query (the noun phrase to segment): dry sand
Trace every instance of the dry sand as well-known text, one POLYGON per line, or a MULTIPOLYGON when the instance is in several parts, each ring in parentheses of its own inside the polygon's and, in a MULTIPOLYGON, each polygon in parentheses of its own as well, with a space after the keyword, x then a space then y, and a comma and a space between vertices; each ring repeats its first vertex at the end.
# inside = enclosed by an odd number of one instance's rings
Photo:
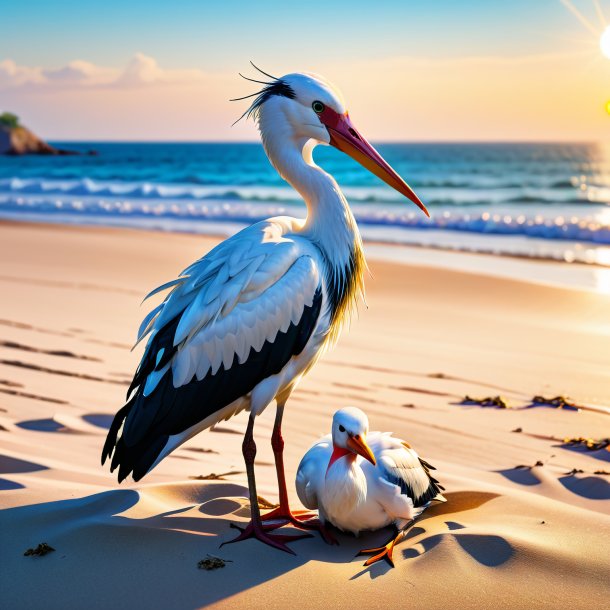
MULTIPOLYGON (((138 484, 120 486, 98 460, 108 424, 120 406, 140 353, 128 351, 147 308, 138 307, 143 295, 178 272, 216 243, 212 238, 120 230, 8 224, 0 226, 0 457, 0 602, 3 608, 195 608, 209 604, 225 608, 601 608, 609 598, 610 485, 607 475, 594 472, 610 470, 610 451, 569 450, 557 438, 610 436, 610 416, 602 410, 610 404, 610 297, 461 273, 369 261, 368 304, 335 349, 316 366, 295 393, 285 414, 286 464, 292 478, 301 455, 316 438, 328 431, 333 410, 351 403, 368 411, 372 429, 393 430, 436 466, 449 502, 429 509, 395 553, 396 569, 380 564, 364 569, 356 550, 385 541, 385 530, 359 538, 340 536, 340 547, 327 547, 318 537, 293 543, 296 558, 251 541, 217 548, 236 534, 228 525, 248 518, 241 449, 244 414, 191 440, 138 484), (534 394, 565 394, 600 411, 529 407, 534 394), (512 409, 460 405, 463 395, 505 395, 512 409), (232 561, 216 571, 198 570, 197 563, 209 553, 232 561), (57 550, 43 557, 23 557, 23 551, 45 541, 57 550), (191 476, 238 471, 217 482, 192 480, 191 476)), ((274 409, 270 408, 257 422, 259 492, 274 501, 276 484, 269 440, 274 409)))

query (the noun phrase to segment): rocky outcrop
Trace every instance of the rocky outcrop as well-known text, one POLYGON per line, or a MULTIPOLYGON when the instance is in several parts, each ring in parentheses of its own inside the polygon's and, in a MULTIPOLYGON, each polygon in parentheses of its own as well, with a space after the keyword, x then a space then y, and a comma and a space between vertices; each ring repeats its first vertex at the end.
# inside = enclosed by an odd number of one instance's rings
POLYGON ((44 155, 62 155, 79 154, 74 152, 57 149, 51 146, 39 138, 29 130, 22 126, 8 126, 0 123, 0 154, 15 155, 35 154, 44 155))

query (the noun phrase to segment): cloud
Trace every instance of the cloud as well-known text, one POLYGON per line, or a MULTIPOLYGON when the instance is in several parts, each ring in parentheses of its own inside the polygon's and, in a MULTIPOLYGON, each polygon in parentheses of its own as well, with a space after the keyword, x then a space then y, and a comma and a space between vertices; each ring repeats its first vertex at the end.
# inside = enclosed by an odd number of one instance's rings
POLYGON ((78 85, 91 86, 111 82, 116 78, 116 70, 97 66, 89 62, 79 60, 75 60, 70 62, 65 66, 55 69, 43 69, 42 72, 46 84, 65 85, 78 85))
POLYGON ((178 69, 168 70, 162 69, 154 58, 141 53, 136 53, 115 81, 115 84, 127 86, 139 86, 159 83, 174 84, 205 80, 205 75, 202 71, 194 69, 178 69))
POLYGON ((28 84, 37 84, 45 82, 40 68, 32 68, 24 66, 19 66, 10 58, 0 62, 0 89, 19 87, 28 84))
POLYGON ((133 88, 154 85, 188 83, 203 81, 206 75, 198 69, 162 69, 155 58, 137 52, 123 68, 99 66, 83 60, 74 60, 58 68, 48 68, 20 66, 10 58, 0 62, 0 90, 15 89, 27 87, 36 90, 59 90, 102 87, 107 88, 133 88))
POLYGON ((157 62, 153 57, 147 56, 141 53, 137 53, 129 62, 118 78, 116 82, 123 85, 134 86, 150 84, 163 79, 164 73, 159 67, 157 62))
MULTIPOLYGON (((350 112, 363 132, 371 139, 384 140, 598 140, 609 132, 608 117, 605 106, 610 96, 610 62, 597 56, 597 50, 589 56, 565 53, 511 57, 390 57, 358 61, 345 58, 313 62, 307 68, 323 74, 341 87, 349 104, 350 112)), ((243 81, 230 71, 165 68, 154 58, 139 52, 122 65, 109 67, 78 60, 53 68, 21 66, 10 60, 0 61, 0 107, 17 112, 25 122, 45 136, 58 139, 248 140, 257 136, 253 123, 244 121, 230 127, 248 105, 248 100, 232 103, 227 100, 254 92, 257 85, 243 81)))

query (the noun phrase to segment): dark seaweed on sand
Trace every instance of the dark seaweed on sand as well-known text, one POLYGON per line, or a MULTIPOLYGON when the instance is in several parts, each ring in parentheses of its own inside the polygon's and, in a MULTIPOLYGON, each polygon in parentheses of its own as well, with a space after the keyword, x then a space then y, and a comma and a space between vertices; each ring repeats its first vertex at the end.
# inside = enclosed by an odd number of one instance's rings
POLYGON ((610 438, 595 440, 590 438, 580 437, 576 437, 572 438, 565 438, 563 441, 563 445, 572 447, 574 446, 583 447, 590 451, 605 449, 610 450, 610 438))
POLYGON ((525 465, 521 464, 514 467, 516 469, 525 469, 530 470, 535 467, 544 466, 544 463, 540 460, 539 460, 533 465, 525 465))
POLYGON ((225 567, 227 563, 232 562, 231 560, 227 560, 217 557, 211 555, 207 555, 206 559, 200 560, 198 563, 198 568, 206 570, 213 570, 225 567))
POLYGON ((230 471, 220 474, 212 473, 205 475, 190 476, 189 479, 196 480, 226 480, 225 477, 232 475, 243 474, 239 471, 230 471))
POLYGON ((492 406, 500 408, 510 408, 507 400, 503 397, 499 395, 481 398, 474 398, 466 395, 462 401, 462 404, 476 404, 482 406, 492 406))
POLYGON ((41 542, 36 548, 29 548, 24 552, 24 556, 43 556, 56 550, 45 542, 41 542))
POLYGON ((535 395, 532 399, 532 403, 535 405, 545 405, 552 406, 558 408, 579 409, 580 407, 573 401, 567 397, 562 395, 547 398, 543 396, 539 395, 535 395))

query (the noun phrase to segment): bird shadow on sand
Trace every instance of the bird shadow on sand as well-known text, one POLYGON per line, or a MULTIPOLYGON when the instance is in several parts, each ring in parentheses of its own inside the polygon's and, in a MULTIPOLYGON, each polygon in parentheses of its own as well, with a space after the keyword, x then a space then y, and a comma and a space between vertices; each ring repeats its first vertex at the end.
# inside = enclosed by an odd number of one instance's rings
MULTIPOLYGON (((502 537, 495 535, 469 534, 457 531, 467 529, 464 524, 451 520, 439 522, 438 517, 473 510, 499 496, 494 493, 475 491, 445 493, 446 503, 432 505, 408 532, 394 551, 401 551, 403 559, 409 560, 420 558, 449 537, 455 538, 462 549, 478 562, 488 567, 496 567, 508 561, 514 553, 512 546, 502 537), (426 528, 426 522, 431 520, 430 535, 426 528), (446 530, 439 533, 439 526, 446 530)), ((353 580, 367 574, 373 579, 382 576, 392 569, 386 562, 379 562, 360 571, 350 579, 353 580)), ((382 543, 387 542, 392 534, 389 528, 382 543)), ((358 540, 360 545, 367 539, 363 537, 358 540)), ((378 531, 370 534, 377 537, 378 531)))
MULTIPOLYGON (((0 511, 0 525, 7 534, 0 550, 0 562, 8 567, 5 580, 10 587, 8 599, 19 599, 24 606, 35 607, 37 591, 44 590, 51 607, 82 607, 83 600, 95 598, 102 607, 109 607, 120 590, 122 606, 192 608, 216 602, 246 590, 251 590, 253 608, 265 602, 257 598, 258 586, 313 561, 328 564, 346 564, 365 561, 355 555, 360 549, 385 543, 389 533, 382 530, 356 537, 340 534, 340 546, 328 546, 317 536, 289 544, 298 555, 288 555, 253 540, 219 548, 220 543, 232 540, 236 532, 228 527, 233 522, 242 522, 247 512, 246 489, 241 485, 219 482, 205 484, 189 482, 109 491, 80 498, 19 507, 0 511), (22 557, 24 549, 42 542, 47 542, 58 551, 36 563, 22 557), (197 563, 209 554, 229 560, 228 566, 210 573, 197 569, 197 563), (136 573, 146 580, 146 587, 133 587, 136 573), (80 581, 78 587, 65 586, 70 573, 80 581), (32 578, 36 578, 37 586, 31 587, 32 578)), ((491 566, 489 555, 509 557, 509 544, 495 536, 477 536, 456 531, 465 528, 460 522, 441 519, 429 521, 431 534, 426 537, 428 520, 474 509, 495 498, 496 494, 480 492, 447 493, 448 503, 431 507, 399 548, 405 558, 419 557, 433 548, 446 536, 456 536, 461 547, 479 562, 491 566), (424 551, 414 551, 410 545, 415 541, 424 551), (487 543, 496 545, 488 553, 483 548, 487 543), (448 530, 439 534, 439 526, 448 530)), ((352 579, 367 573, 374 579, 390 569, 384 562, 358 572, 352 579)))

